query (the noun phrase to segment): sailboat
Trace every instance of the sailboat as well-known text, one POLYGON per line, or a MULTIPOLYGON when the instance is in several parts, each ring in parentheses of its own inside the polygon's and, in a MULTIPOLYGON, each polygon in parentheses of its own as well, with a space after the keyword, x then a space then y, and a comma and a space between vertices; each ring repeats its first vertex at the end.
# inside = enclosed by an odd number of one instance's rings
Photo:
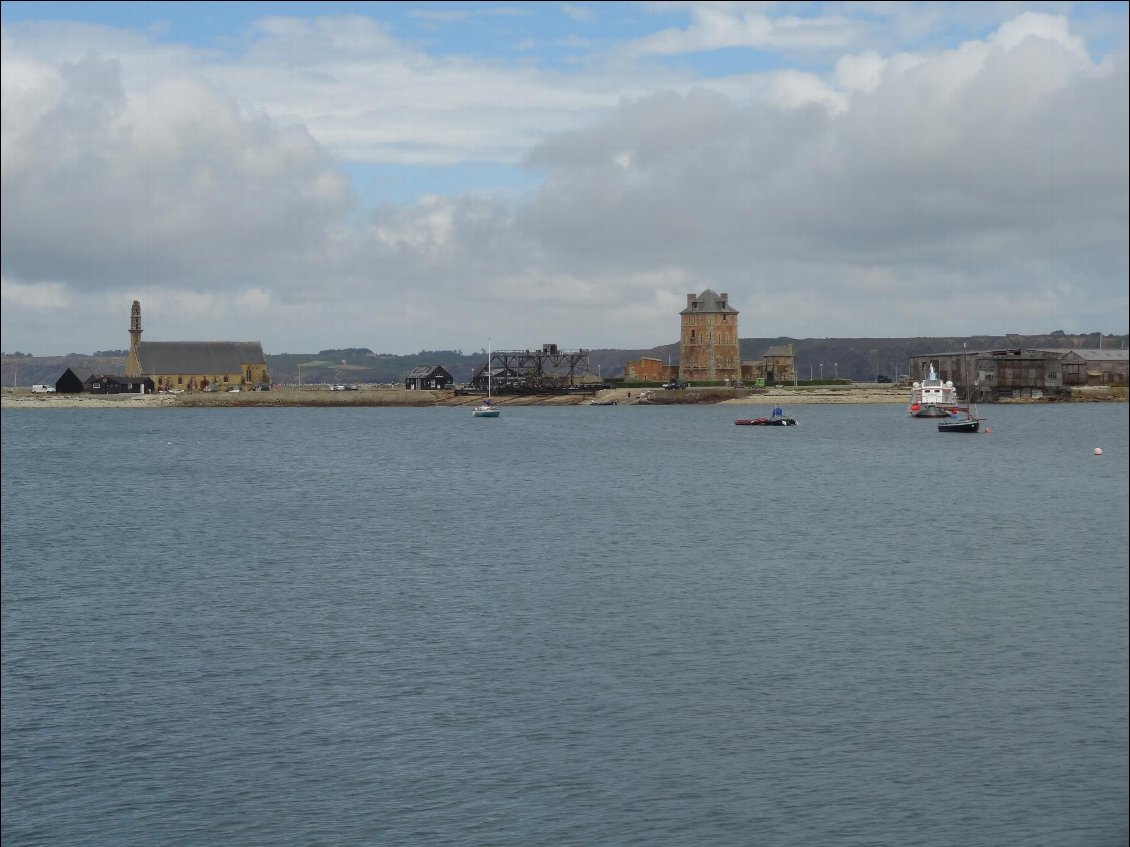
POLYGON ((982 418, 977 416, 975 409, 972 405, 968 408, 958 407, 946 419, 939 422, 938 427, 939 432, 967 433, 978 433, 982 418))
POLYGON ((491 353, 490 340, 488 339, 487 373, 488 381, 488 388, 487 397, 481 405, 474 407, 472 413, 473 417, 484 418, 496 418, 500 417, 500 410, 493 406, 491 396, 492 391, 491 374, 491 353))
MULTIPOLYGON (((980 429, 980 424, 983 419, 978 414, 975 403, 975 399, 978 385, 974 383, 972 390, 968 391, 969 397, 968 407, 955 407, 951 409, 947 418, 938 423, 938 432, 967 433, 977 433, 980 429)), ((963 371, 967 371, 964 351, 963 353, 963 371)))

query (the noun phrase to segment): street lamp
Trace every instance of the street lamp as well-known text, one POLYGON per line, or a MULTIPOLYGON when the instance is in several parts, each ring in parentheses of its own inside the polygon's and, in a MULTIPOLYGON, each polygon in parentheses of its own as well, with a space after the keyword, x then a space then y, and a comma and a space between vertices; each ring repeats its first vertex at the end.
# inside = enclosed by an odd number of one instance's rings
POLYGON ((823 362, 819 363, 820 373, 820 378, 822 381, 823 377, 823 362))
POLYGON ((834 362, 835 374, 835 376, 838 380, 838 362, 834 362))

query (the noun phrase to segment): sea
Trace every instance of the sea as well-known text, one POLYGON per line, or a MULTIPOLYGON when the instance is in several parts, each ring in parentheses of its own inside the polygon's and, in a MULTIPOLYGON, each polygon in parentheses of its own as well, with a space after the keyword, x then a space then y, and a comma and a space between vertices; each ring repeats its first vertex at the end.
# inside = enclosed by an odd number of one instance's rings
POLYGON ((796 428, 736 427, 733 419, 770 413, 756 406, 505 407, 501 419, 473 419, 466 408, 46 409, 2 412, 2 841, 4 846, 504 845, 1057 847, 1128 844, 1128 406, 1123 404, 981 406, 989 432, 947 435, 895 405, 792 406, 796 428))

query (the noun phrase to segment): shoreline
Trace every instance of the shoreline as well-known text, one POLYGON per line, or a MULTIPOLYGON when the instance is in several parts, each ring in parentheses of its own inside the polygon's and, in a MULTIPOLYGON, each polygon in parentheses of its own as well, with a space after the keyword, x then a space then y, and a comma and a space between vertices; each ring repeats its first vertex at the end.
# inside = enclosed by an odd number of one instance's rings
MULTIPOLYGON (((310 408, 385 407, 392 408, 467 407, 477 405, 483 399, 481 395, 456 395, 454 391, 412 391, 396 387, 364 387, 356 391, 338 392, 319 386, 288 386, 265 392, 123 395, 55 394, 34 394, 28 389, 5 389, 0 395, 1 409, 96 408, 310 408)), ((628 405, 755 405, 774 406, 860 404, 907 404, 909 388, 899 386, 861 384, 857 385, 759 389, 695 388, 668 391, 663 389, 605 389, 593 394, 521 396, 494 396, 495 406, 588 406, 592 400, 605 404, 628 405)), ((1000 400, 998 404, 1031 404, 1097 402, 1127 402, 1126 387, 1076 389, 1069 400, 1027 399, 1000 400)))

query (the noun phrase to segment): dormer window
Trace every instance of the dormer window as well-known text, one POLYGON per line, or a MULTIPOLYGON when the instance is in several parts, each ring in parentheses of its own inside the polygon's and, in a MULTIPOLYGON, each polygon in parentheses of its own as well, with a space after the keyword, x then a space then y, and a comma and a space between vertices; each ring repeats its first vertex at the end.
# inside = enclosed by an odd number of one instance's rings
POLYGON ((692 303, 692 310, 697 310, 699 305, 700 304, 696 301, 692 303))

